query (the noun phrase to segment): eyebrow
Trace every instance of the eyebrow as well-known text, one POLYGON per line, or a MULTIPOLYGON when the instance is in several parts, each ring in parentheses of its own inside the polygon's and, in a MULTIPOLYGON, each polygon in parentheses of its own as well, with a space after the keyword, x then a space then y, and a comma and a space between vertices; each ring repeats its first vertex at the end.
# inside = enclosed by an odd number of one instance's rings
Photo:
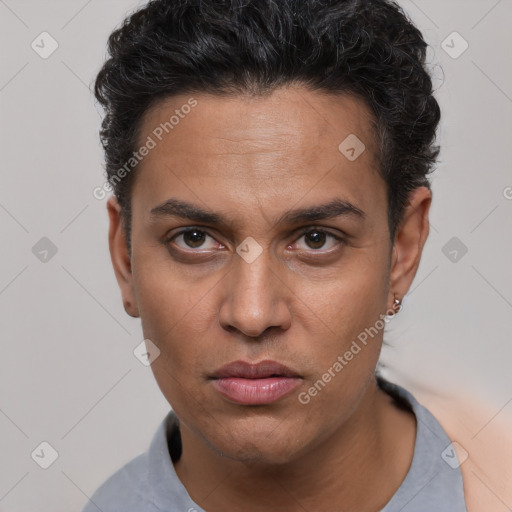
MULTIPOLYGON (((325 204, 291 210, 285 213, 278 219, 277 223, 284 223, 293 224, 330 219, 342 216, 347 216, 362 220, 367 216, 362 210, 348 201, 337 198, 325 204)), ((153 219, 160 217, 177 217, 190 220, 194 222, 223 225, 228 225, 233 224, 220 214, 207 210, 202 209, 190 203, 180 200, 174 198, 170 198, 164 203, 153 208, 150 213, 150 217, 153 219)))

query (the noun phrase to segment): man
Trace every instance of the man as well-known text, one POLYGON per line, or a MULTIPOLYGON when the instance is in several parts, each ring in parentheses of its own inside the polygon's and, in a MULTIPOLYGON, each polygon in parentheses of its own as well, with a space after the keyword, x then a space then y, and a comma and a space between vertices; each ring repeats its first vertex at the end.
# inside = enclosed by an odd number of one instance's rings
POLYGON ((375 375, 385 327, 399 311, 417 270, 426 238, 431 194, 427 177, 440 150, 433 143, 440 113, 425 66, 426 43, 398 6, 388 1, 243 0, 155 0, 132 15, 109 38, 110 56, 96 79, 96 95, 106 112, 101 134, 106 153, 107 174, 115 195, 108 200, 110 253, 127 314, 140 318, 151 366, 160 389, 173 409, 162 423, 148 450, 111 477, 92 497, 84 511, 326 511, 465 511, 462 476, 440 456, 450 441, 436 419, 405 390, 375 375))

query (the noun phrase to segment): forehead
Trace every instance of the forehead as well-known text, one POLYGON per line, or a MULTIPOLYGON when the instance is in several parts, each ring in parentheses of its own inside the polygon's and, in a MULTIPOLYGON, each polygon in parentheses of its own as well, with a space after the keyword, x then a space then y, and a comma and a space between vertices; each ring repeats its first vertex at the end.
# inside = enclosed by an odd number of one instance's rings
POLYGON ((363 100, 351 95, 334 95, 315 92, 299 87, 285 87, 265 96, 218 96, 206 94, 181 95, 163 100, 146 112, 141 125, 139 143, 143 146, 150 138, 152 148, 138 166, 133 198, 146 212, 171 196, 181 195, 192 201, 218 205, 221 198, 227 209, 231 203, 258 204, 268 201, 276 207, 283 206, 285 197, 317 201, 336 190, 346 199, 367 207, 376 206, 382 198, 385 187, 378 171, 377 149, 373 117, 363 100))

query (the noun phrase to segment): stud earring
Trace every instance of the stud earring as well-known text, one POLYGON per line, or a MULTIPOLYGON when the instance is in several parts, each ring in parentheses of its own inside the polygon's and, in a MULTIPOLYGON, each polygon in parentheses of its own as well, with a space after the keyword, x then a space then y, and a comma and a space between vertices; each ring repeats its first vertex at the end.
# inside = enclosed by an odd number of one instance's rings
POLYGON ((394 300, 393 309, 395 313, 395 314, 401 311, 403 306, 402 303, 402 299, 397 299, 395 296, 394 300))

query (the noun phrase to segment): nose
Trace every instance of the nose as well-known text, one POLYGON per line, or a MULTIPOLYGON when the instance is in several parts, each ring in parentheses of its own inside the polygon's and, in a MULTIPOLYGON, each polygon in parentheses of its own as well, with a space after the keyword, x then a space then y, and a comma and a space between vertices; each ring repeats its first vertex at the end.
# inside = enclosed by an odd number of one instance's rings
POLYGON ((277 327, 287 331, 291 324, 291 315, 289 307, 289 299, 292 293, 276 270, 271 268, 271 263, 268 257, 268 251, 264 250, 255 261, 248 263, 242 258, 237 255, 235 256, 234 267, 225 278, 222 303, 219 313, 220 322, 223 328, 231 331, 235 329, 249 337, 257 337, 270 327, 277 327))

